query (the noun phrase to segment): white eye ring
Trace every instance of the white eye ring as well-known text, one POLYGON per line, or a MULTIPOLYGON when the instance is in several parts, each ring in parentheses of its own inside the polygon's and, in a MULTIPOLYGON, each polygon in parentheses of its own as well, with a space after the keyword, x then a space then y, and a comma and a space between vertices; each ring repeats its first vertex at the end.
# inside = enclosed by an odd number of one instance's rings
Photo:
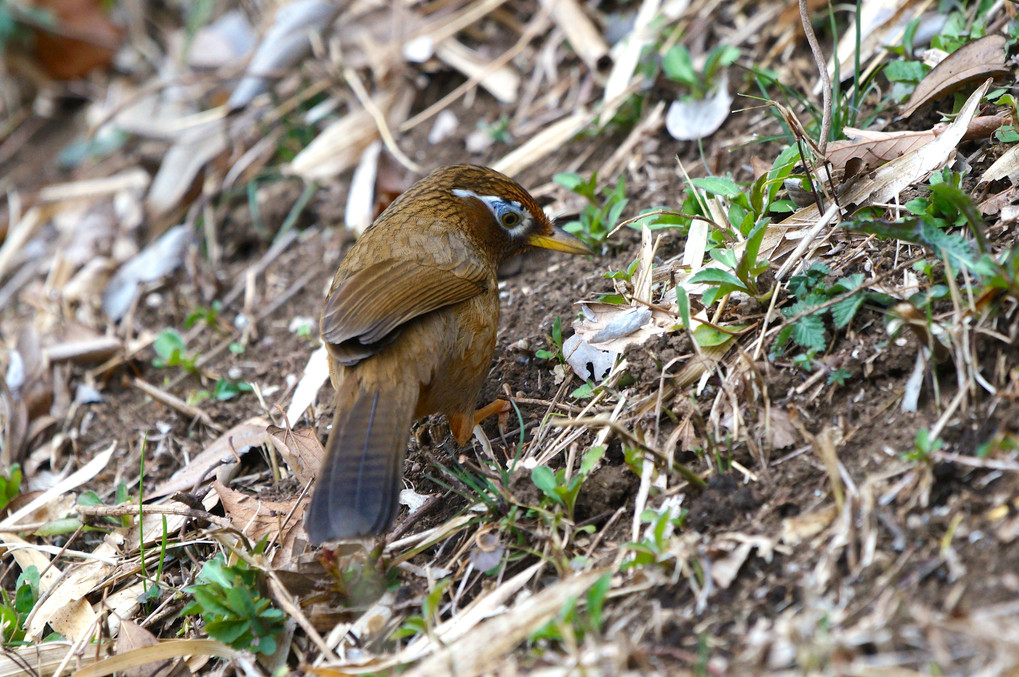
POLYGON ((520 224, 523 219, 521 213, 515 210, 507 208, 503 210, 500 221, 501 225, 507 229, 511 229, 520 224))

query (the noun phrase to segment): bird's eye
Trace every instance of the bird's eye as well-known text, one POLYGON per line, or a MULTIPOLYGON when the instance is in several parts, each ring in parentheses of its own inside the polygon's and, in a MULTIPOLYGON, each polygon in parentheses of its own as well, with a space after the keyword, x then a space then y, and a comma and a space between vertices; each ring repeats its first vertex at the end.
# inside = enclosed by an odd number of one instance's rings
POLYGON ((510 210, 505 212, 501 216, 501 222, 504 228, 512 228, 516 226, 521 222, 522 218, 519 212, 510 210))

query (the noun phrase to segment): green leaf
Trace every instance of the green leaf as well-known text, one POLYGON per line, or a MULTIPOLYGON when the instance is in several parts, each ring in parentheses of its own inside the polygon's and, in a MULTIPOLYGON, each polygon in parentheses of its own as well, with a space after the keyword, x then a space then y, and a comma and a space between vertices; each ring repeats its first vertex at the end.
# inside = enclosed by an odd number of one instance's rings
POLYGON ((579 174, 573 173, 558 173, 553 176, 553 181, 559 184, 569 190, 574 191, 583 184, 584 180, 579 174))
POLYGON ((592 381, 588 381, 576 389, 571 393, 571 397, 578 399, 587 399, 593 396, 596 386, 592 381))
POLYGON ((921 62, 915 61, 904 61, 900 60, 889 62, 884 69, 884 74, 889 81, 894 82, 917 83, 925 76, 927 69, 921 62))
POLYGON ((168 363, 175 355, 183 354, 186 350, 186 346, 180 334, 176 331, 172 329, 165 329, 158 335, 153 344, 153 348, 157 355, 168 363))
POLYGON ((681 45, 677 45, 670 48, 663 57, 662 66, 667 77, 673 80, 692 86, 698 83, 698 76, 696 71, 693 66, 692 59, 689 50, 685 47, 681 45))
POLYGON ((600 445, 592 448, 585 453, 582 458, 579 472, 583 475, 589 474, 603 457, 605 453, 605 447, 600 445))
POLYGON ((532 480, 536 487, 544 493, 545 495, 559 503, 563 502, 556 492, 557 485, 555 475, 547 466, 536 466, 532 471, 532 480))
POLYGON ((736 290, 747 291, 746 287, 739 278, 727 271, 716 268, 704 268, 692 276, 689 281, 692 283, 702 283, 721 286, 729 286, 736 290))
POLYGON ((823 320, 821 314, 817 313, 813 313, 804 316, 797 320, 792 326, 792 332, 791 337, 798 344, 806 348, 814 348, 822 351, 825 347, 825 332, 823 320))
POLYGON ((705 324, 700 324, 693 332, 693 339, 702 347, 722 346, 736 339, 734 334, 721 331, 712 326, 705 324))
POLYGON ((681 319, 683 323, 683 327, 689 329, 691 325, 689 297, 685 288, 681 286, 677 285, 676 290, 676 296, 677 304, 680 314, 681 319))
POLYGON ((227 401, 243 393, 248 393, 253 392, 253 387, 248 383, 241 381, 231 381, 227 379, 219 379, 215 384, 212 395, 219 401, 227 401))
POLYGON ((998 140, 1004 143, 1013 144, 1019 142, 1019 134, 1014 126, 1007 125, 996 130, 995 135, 998 140))
POLYGON ((858 293, 838 302, 830 308, 835 327, 840 329, 848 325, 866 300, 862 293, 858 293))
POLYGON ((709 193, 726 197, 731 197, 742 194, 742 190, 738 184, 728 178, 715 176, 692 178, 691 183, 702 190, 709 193))

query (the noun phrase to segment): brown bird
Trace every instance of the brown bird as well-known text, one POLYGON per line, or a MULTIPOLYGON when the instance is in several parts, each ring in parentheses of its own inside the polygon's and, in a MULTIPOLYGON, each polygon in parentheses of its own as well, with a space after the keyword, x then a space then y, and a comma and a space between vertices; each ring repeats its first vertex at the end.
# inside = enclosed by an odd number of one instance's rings
POLYGON ((503 261, 533 246, 577 254, 591 253, 580 240, 555 227, 532 198, 517 182, 489 168, 456 164, 435 170, 395 200, 360 237, 343 259, 333 279, 321 320, 321 337, 328 350, 331 379, 336 391, 336 410, 305 526, 312 543, 377 534, 389 527, 397 508, 403 459, 412 420, 431 413, 444 412, 457 444, 466 444, 477 422, 489 415, 507 410, 508 403, 498 400, 476 412, 476 400, 494 353, 499 312, 496 272, 503 261))

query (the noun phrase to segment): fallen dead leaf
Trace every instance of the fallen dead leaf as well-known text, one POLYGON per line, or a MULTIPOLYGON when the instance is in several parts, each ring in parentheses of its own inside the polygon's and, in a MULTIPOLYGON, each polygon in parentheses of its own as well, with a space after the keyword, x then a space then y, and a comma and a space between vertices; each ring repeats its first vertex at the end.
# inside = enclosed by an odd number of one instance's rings
POLYGON ((908 117, 925 104, 954 92, 969 83, 992 77, 1000 77, 1008 75, 1009 71, 1005 66, 1006 52, 1006 39, 1003 35, 995 34, 986 36, 965 45, 952 53, 927 74, 916 87, 902 111, 901 116, 908 117))
POLYGON ((837 508, 833 503, 813 511, 783 519, 782 523, 780 539, 783 544, 794 545, 807 541, 820 533, 831 524, 837 513, 837 508))
POLYGON ((266 430, 269 440, 279 452, 295 477, 304 485, 314 479, 324 456, 324 450, 313 430, 309 428, 296 430, 270 425, 266 430))
POLYGON ((1002 179, 1007 177, 1014 185, 1019 179, 1019 144, 1010 148, 989 167, 979 179, 978 185, 1002 179))

